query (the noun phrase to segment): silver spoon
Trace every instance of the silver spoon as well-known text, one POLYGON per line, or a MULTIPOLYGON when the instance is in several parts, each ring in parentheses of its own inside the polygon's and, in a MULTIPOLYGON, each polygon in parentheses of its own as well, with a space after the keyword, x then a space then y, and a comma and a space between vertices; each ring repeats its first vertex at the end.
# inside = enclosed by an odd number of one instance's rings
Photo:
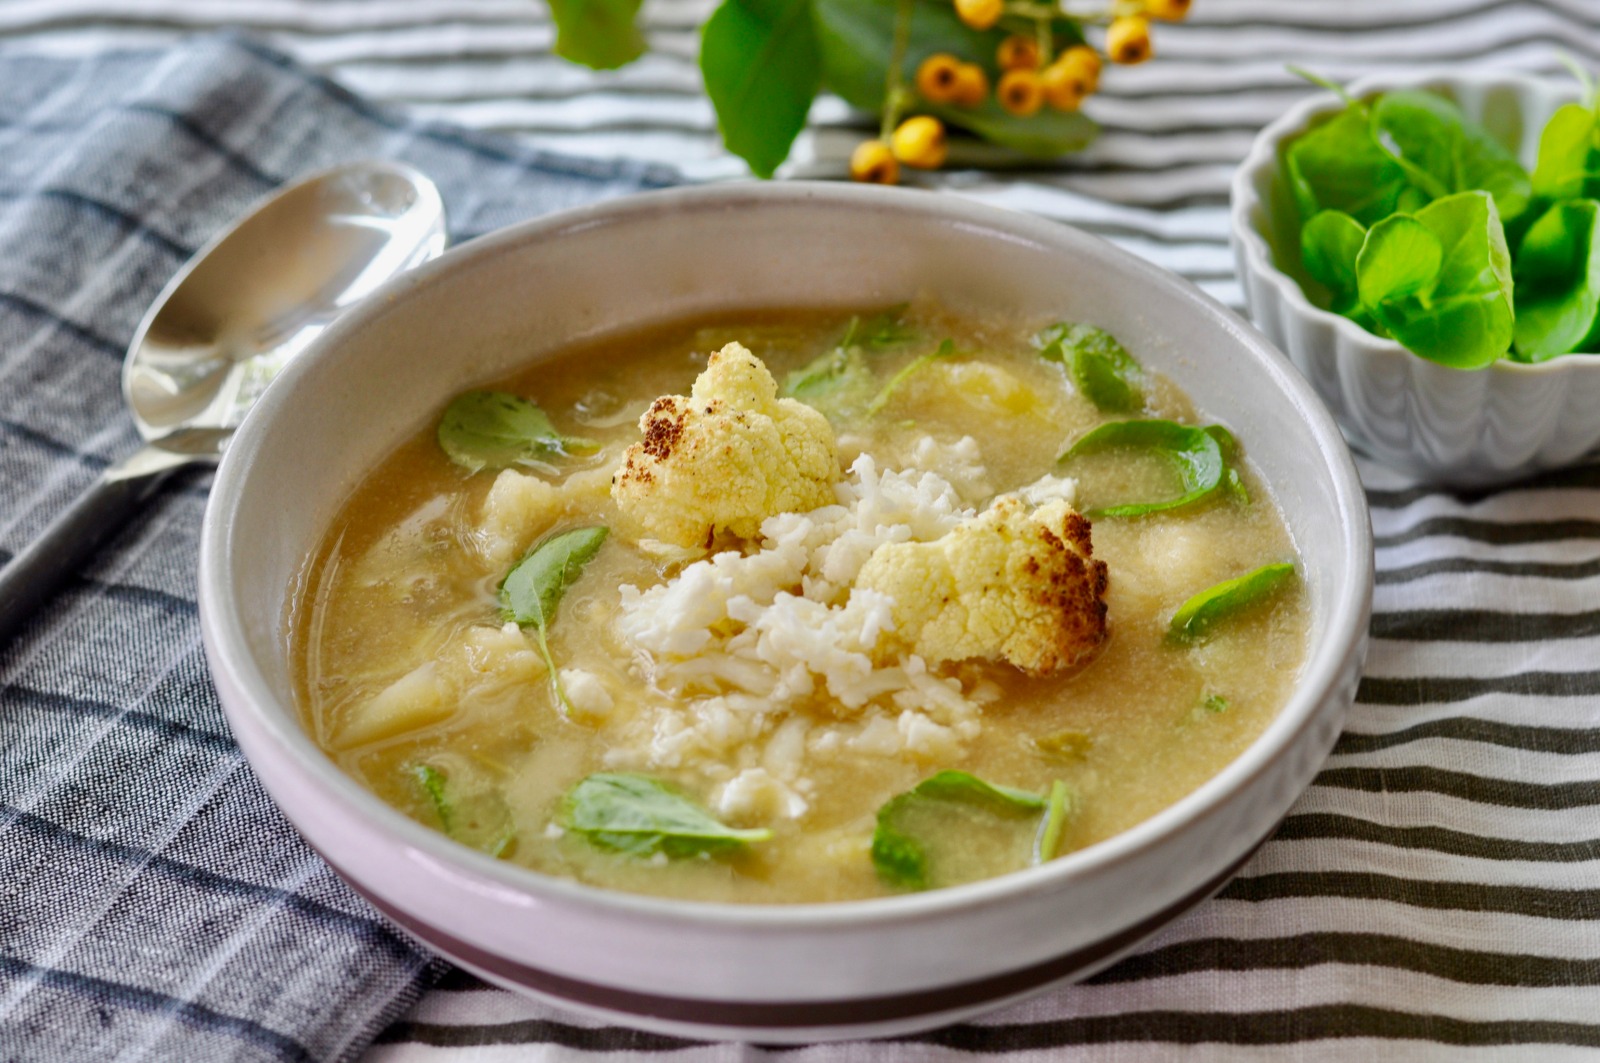
POLYGON ((319 172, 269 197, 195 253, 164 288, 136 330, 124 364, 123 393, 145 446, 111 468, 0 571, 0 647, 4 644, 145 500, 173 470, 192 463, 216 461, 251 406, 288 360, 307 346, 335 317, 386 280, 441 253, 447 240, 443 204, 435 184, 411 167, 372 160, 319 172))

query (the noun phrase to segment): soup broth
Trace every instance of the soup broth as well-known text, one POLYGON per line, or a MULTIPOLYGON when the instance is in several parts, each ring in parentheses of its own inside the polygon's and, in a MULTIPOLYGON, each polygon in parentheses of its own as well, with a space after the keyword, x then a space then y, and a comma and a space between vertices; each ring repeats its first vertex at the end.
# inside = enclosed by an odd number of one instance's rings
MULTIPOLYGON (((944 770, 1038 795, 1037 805, 951 800, 907 802, 896 828, 924 842, 928 886, 944 886, 1015 870, 1039 859, 1049 793, 1061 794, 1051 850, 1064 853, 1101 841, 1151 816, 1214 776, 1264 729, 1289 696, 1305 653, 1310 611, 1293 580, 1217 623, 1204 639, 1174 640, 1172 617, 1193 595, 1270 563, 1295 561, 1292 541, 1270 495, 1239 454, 1231 459, 1238 485, 1166 511, 1092 518, 1093 555, 1108 571, 1105 641, 1077 666, 1035 677, 1004 661, 877 662, 920 683, 845 706, 822 677, 809 695, 761 695, 774 681, 754 663, 721 657, 698 679, 692 653, 665 665, 660 647, 683 630, 629 637, 650 594, 717 553, 758 554, 762 537, 683 546, 655 541, 619 510, 610 488, 644 413, 660 395, 687 395, 712 353, 737 340, 765 364, 777 380, 830 414, 844 485, 931 474, 972 512, 1052 475, 1074 479, 1076 509, 1091 513, 1129 499, 1171 498, 1186 489, 1176 464, 1135 447, 1115 447, 1057 462, 1064 449, 1100 425, 1131 419, 1205 423, 1177 386, 1146 369, 1135 414, 1100 410, 1062 364, 1043 358, 1033 337, 1043 322, 974 319, 919 304, 908 310, 857 314, 771 313, 665 327, 565 352, 496 386, 535 401, 562 436, 586 439, 508 470, 467 470, 444 452, 431 424, 361 482, 327 534, 289 617, 304 724, 331 758, 391 805, 462 842, 528 868, 604 887, 707 901, 818 902, 886 896, 909 888, 874 860, 873 839, 884 804, 944 770), (632 850, 575 828, 568 793, 594 775, 660 781, 724 826, 771 833, 689 852, 632 850), (565 591, 542 633, 563 684, 558 693, 544 664, 537 625, 507 621, 500 584, 531 549, 555 532, 594 525, 610 532, 565 591), (853 407, 834 386, 806 389, 806 377, 839 351, 855 352, 840 374, 858 374, 853 407)), ((722 617, 706 629, 715 642, 757 622, 722 617)))

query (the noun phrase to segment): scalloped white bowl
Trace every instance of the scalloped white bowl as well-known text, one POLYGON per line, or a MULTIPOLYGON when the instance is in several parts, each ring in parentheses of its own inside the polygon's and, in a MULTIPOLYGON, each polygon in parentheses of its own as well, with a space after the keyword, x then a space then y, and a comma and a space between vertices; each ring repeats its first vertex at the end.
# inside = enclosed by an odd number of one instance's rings
MULTIPOLYGON (((1249 310, 1255 322, 1309 380, 1354 446, 1388 465, 1430 481, 1464 487, 1490 486, 1581 461, 1600 447, 1600 355, 1570 354, 1534 366, 1501 360, 1482 370, 1456 370, 1415 356, 1395 342, 1375 336, 1345 318, 1314 305, 1305 292, 1321 290, 1301 269, 1296 209, 1283 174, 1280 151, 1286 142, 1344 105, 1329 92, 1302 102, 1262 130, 1234 177, 1230 196, 1233 246, 1249 310)), ((1449 97, 1531 167, 1544 123, 1559 106, 1576 98, 1576 88, 1504 72, 1451 76, 1371 77, 1349 87, 1357 98, 1399 88, 1428 88, 1449 97)))
POLYGON ((439 951, 500 984, 637 1026, 685 1035, 784 1041, 885 1035, 952 1022, 1062 980, 1086 977, 1222 886, 1272 831, 1320 767, 1340 731, 1363 661, 1372 588, 1372 544, 1364 496, 1339 431, 1304 381, 1254 329, 1191 285, 1097 238, 1037 218, 923 192, 787 183, 709 187, 638 196, 537 219, 468 243, 391 282, 336 322, 271 385, 232 443, 215 478, 202 535, 199 599, 208 661, 235 736, 263 784, 307 840, 382 911, 439 951), (1208 414, 1235 429, 1282 510, 1298 545, 1312 617, 1307 659, 1287 704, 1253 744, 1201 788, 1127 832, 1039 867, 949 890, 849 903, 754 907, 679 901, 601 890, 496 861, 408 818, 340 771, 301 726, 284 617, 307 561, 350 490, 383 456, 432 422, 444 397, 552 356, 567 345, 668 320, 771 306, 846 308, 903 301, 921 292, 969 310, 1079 318, 1112 330, 1148 363, 1174 378, 1208 414))

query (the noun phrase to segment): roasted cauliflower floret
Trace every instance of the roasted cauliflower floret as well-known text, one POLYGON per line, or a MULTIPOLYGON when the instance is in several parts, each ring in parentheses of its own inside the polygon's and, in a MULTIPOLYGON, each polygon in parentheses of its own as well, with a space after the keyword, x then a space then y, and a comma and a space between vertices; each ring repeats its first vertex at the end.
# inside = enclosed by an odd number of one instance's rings
POLYGON ((655 401, 639 423, 644 439, 628 449, 610 489, 622 512, 650 537, 683 547, 706 546, 722 532, 745 539, 755 539, 762 521, 773 514, 806 511, 834 502, 833 484, 841 478, 833 432, 825 416, 795 400, 777 398, 777 384, 763 363, 736 341, 713 354, 688 396, 664 396, 655 401))
POLYGON ((1040 676, 1074 666, 1094 653, 1106 636, 1106 565, 1092 559, 1089 522, 1061 498, 1032 508, 1017 495, 1005 495, 987 510, 930 543, 891 543, 877 547, 862 569, 855 585, 893 597, 897 637, 929 662, 984 658, 1007 661, 1030 675, 1040 676))

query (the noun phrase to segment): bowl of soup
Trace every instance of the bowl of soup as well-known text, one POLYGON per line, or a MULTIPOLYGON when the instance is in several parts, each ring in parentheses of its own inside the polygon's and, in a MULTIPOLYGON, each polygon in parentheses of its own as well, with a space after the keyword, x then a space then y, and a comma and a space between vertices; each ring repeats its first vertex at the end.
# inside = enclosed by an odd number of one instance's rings
POLYGON ((262 399, 220 466, 202 537, 201 610, 208 660, 240 747, 287 817, 349 883, 420 940, 488 980, 619 1022, 687 1036, 791 1042, 893 1034, 954 1021, 1101 968, 1222 887, 1268 837, 1329 752, 1355 693, 1370 608, 1373 546, 1362 491, 1335 425, 1299 376, 1255 331, 1193 287, 1091 236, 1027 216, 918 192, 792 183, 669 191, 553 215, 477 240, 394 282, 332 326, 262 399))

